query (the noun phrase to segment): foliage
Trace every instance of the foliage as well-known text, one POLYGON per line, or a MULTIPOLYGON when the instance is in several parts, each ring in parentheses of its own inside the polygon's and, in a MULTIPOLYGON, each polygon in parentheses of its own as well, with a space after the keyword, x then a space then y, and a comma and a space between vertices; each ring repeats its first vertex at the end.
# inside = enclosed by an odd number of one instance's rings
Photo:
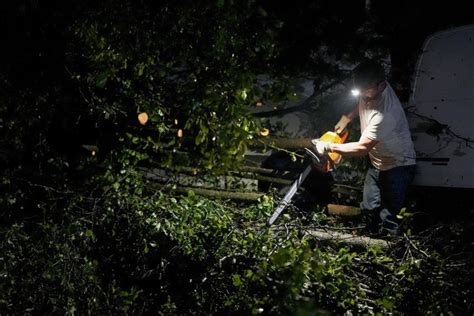
MULTIPOLYGON (((341 13, 341 19, 347 19, 347 24, 359 26, 348 36, 347 28, 339 26, 338 17, 326 16, 324 5, 311 6, 312 11, 321 16, 321 27, 330 28, 335 32, 331 37, 314 29, 305 30, 313 39, 301 52, 287 46, 286 36, 296 32, 291 23, 294 16, 289 16, 279 8, 254 1, 236 2, 221 1, 203 6, 200 2, 166 3, 159 5, 146 1, 139 7, 129 1, 100 3, 87 11, 87 16, 72 26, 76 41, 70 44, 68 72, 79 88, 86 112, 95 118, 96 125, 100 128, 105 120, 117 125, 120 131, 127 130, 137 150, 151 154, 153 159, 168 167, 193 166, 222 173, 242 160, 248 142, 257 135, 261 123, 249 114, 248 109, 260 102, 281 102, 292 98, 291 76, 313 76, 317 87, 345 75, 344 64, 352 63, 363 56, 338 45, 342 37, 346 38, 346 44, 364 46, 368 55, 383 56, 382 50, 374 48, 379 39, 376 34, 369 35, 368 27, 360 19, 350 20, 346 13, 341 13), (145 111, 150 118, 145 128, 139 125, 135 116, 145 111), (185 150, 192 155, 176 155, 181 150, 185 150), (337 55, 339 63, 333 62, 337 55), (262 80, 263 76, 272 80, 262 80)), ((314 18, 297 10, 302 18, 314 18)))
MULTIPOLYGON (((183 197, 155 190, 131 164, 124 163, 118 168, 107 169, 90 183, 96 190, 89 196, 73 195, 46 187, 36 188, 45 194, 41 202, 42 216, 36 216, 34 221, 20 221, 8 227, 2 226, 1 250, 3 255, 0 268, 2 277, 0 308, 13 313, 37 312, 70 314, 97 313, 139 314, 158 311, 162 314, 256 314, 263 313, 280 314, 330 311, 372 314, 406 310, 424 312, 430 310, 436 313, 455 310, 455 305, 431 305, 442 293, 443 279, 433 279, 432 274, 443 275, 446 266, 436 253, 427 253, 416 239, 402 241, 388 253, 376 248, 362 249, 326 244, 311 237, 306 231, 312 228, 289 214, 282 217, 279 225, 269 228, 264 224, 274 208, 273 198, 264 196, 259 203, 245 206, 198 197, 191 190, 183 197), (414 293, 426 303, 419 306, 405 304, 412 302, 414 293), (431 285, 421 295, 418 285, 426 283, 431 285)), ((4 206, 12 201, 2 201, 4 206)))
POLYGON ((199 3, 192 4, 136 7, 125 1, 122 5, 101 5, 86 19, 73 28, 79 42, 71 50, 71 59, 80 56, 81 63, 70 70, 73 77, 77 79, 89 108, 94 111, 97 118, 119 122, 125 121, 133 126, 132 141, 145 151, 153 150, 155 159, 160 160, 166 166, 191 166, 217 170, 231 166, 242 158, 248 141, 257 132, 257 125, 248 113, 248 106, 258 101, 262 93, 257 88, 257 73, 271 70, 261 66, 274 59, 276 54, 273 33, 258 31, 270 22, 259 14, 255 3, 250 2, 242 7, 237 5, 222 7, 220 3, 203 8, 199 3), (150 119, 147 127, 140 130, 135 118, 139 112, 147 112, 150 119), (172 153, 183 146, 195 153, 181 160, 172 153), (248 25, 244 22, 252 19, 262 22, 248 25), (117 24, 116 17, 124 18, 117 24))

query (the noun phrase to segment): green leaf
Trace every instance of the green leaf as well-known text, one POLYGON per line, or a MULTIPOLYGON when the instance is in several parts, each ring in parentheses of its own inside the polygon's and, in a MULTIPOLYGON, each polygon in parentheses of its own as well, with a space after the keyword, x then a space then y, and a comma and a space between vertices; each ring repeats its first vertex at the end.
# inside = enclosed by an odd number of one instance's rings
POLYGON ((378 301, 384 308, 388 310, 392 310, 394 305, 393 301, 388 298, 384 298, 378 301))
POLYGON ((232 277, 232 282, 235 287, 240 287, 244 284, 243 283, 241 279, 240 275, 236 274, 235 273, 232 277))
POLYGON ((244 100, 248 99, 247 98, 247 93, 246 89, 244 89, 240 91, 239 96, 244 100))
POLYGON ((109 68, 101 73, 96 77, 96 87, 103 88, 104 88, 112 72, 109 68))
POLYGON ((206 138, 207 134, 207 129, 201 129, 195 139, 195 144, 198 145, 202 144, 206 138))

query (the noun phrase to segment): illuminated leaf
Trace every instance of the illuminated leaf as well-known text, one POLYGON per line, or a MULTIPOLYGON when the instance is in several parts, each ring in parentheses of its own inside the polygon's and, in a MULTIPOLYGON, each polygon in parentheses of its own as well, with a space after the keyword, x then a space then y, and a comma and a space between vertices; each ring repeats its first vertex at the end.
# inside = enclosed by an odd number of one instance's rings
POLYGON ((266 137, 264 136, 268 136, 270 132, 269 129, 265 128, 262 128, 260 131, 260 135, 266 137))
POLYGON ((145 125, 147 122, 149 118, 147 113, 145 112, 143 112, 138 115, 138 119, 140 123, 140 124, 145 125))

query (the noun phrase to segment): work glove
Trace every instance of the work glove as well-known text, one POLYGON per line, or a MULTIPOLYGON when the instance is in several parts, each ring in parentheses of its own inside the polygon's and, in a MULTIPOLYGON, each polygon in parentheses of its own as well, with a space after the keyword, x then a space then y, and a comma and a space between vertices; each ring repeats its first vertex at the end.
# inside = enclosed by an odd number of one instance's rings
POLYGON ((316 152, 314 153, 310 153, 310 157, 311 157, 314 163, 314 167, 321 172, 325 173, 331 170, 332 169, 332 165, 328 155, 329 151, 329 142, 318 140, 320 139, 312 139, 311 141, 314 146, 313 147, 312 151, 316 152))
POLYGON ((321 141, 318 139, 314 139, 311 141, 314 146, 315 150, 320 156, 325 156, 329 151, 330 153, 330 147, 329 149, 330 144, 329 142, 321 141))
POLYGON ((351 120, 348 116, 344 115, 342 115, 340 119, 336 125, 335 125, 334 129, 337 134, 341 134, 346 128, 347 126, 351 121, 351 120))

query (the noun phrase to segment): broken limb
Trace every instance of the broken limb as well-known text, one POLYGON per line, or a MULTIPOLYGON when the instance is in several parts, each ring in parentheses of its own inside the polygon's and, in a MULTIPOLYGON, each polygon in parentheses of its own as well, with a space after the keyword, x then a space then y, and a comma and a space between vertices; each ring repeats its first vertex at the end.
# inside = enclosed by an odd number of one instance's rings
POLYGON ((334 231, 322 230, 317 230, 313 229, 311 230, 305 230, 306 235, 314 237, 320 240, 327 241, 342 243, 352 245, 367 247, 379 247, 382 249, 386 249, 390 247, 391 243, 390 241, 380 239, 376 239, 364 236, 359 236, 338 232, 334 231))

